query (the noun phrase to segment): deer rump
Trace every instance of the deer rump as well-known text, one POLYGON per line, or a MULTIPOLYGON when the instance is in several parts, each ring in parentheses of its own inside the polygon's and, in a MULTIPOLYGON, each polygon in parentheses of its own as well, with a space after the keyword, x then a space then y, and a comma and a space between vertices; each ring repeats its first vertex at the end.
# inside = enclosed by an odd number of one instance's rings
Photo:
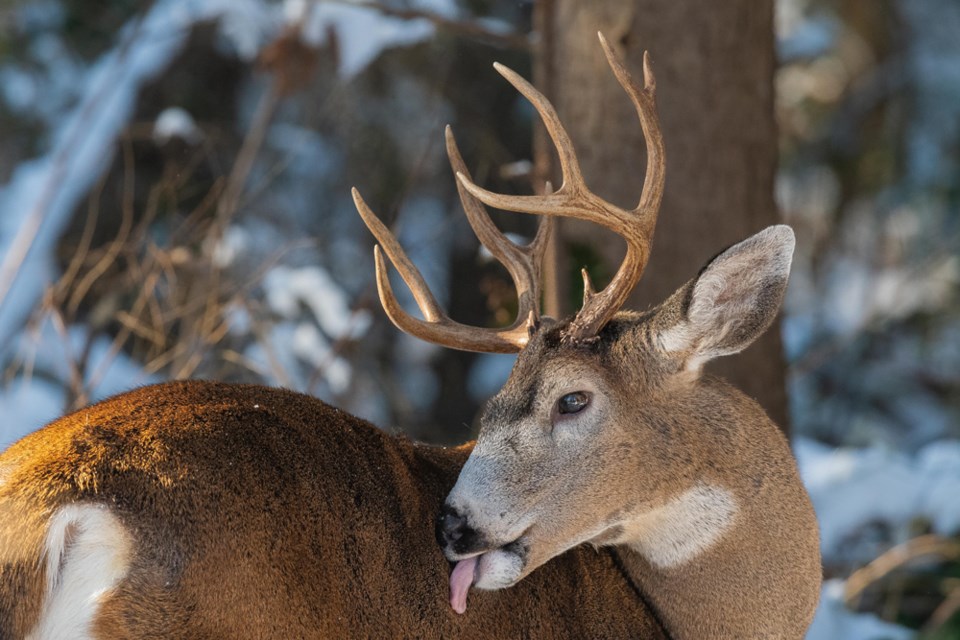
POLYGON ((87 629, 74 629, 70 637, 113 638, 153 637, 186 638, 221 637, 491 638, 520 637, 580 638, 665 637, 653 614, 623 572, 613 549, 577 548, 549 562, 510 590, 473 593, 468 615, 458 616, 449 606, 449 564, 434 539, 434 520, 472 447, 433 448, 387 434, 372 425, 308 396, 271 388, 192 381, 144 387, 66 416, 14 445, 0 457, 0 638, 35 637, 56 598, 86 598, 91 607, 87 629), (95 522, 78 520, 64 538, 60 562, 47 562, 50 540, 32 532, 49 531, 27 514, 42 514, 50 521, 76 505, 105 510, 117 519, 130 541, 118 582, 101 593, 89 593, 58 578, 77 560, 73 547, 104 534, 95 522))

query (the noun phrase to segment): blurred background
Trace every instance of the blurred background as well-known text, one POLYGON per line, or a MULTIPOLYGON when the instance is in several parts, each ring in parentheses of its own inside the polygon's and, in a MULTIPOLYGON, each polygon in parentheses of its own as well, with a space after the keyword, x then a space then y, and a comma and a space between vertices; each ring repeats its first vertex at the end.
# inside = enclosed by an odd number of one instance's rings
MULTIPOLYGON (((513 357, 452 352, 407 337, 391 326, 378 306, 370 237, 352 206, 351 185, 396 233, 449 315, 468 324, 500 327, 512 322, 517 303, 508 274, 482 251, 463 217, 444 150, 442 127, 450 123, 476 181, 494 190, 527 194, 558 178, 555 159, 531 109, 490 66, 496 59, 536 82, 554 102, 570 129, 594 191, 624 206, 640 195, 644 150, 637 120, 604 63, 593 34, 602 28, 638 75, 643 48, 654 60, 668 161, 668 188, 649 272, 632 303, 640 308, 664 298, 723 247, 780 220, 793 225, 799 241, 780 331, 718 370, 754 396, 788 430, 821 521, 826 583, 810 639, 960 638, 960 4, 953 0, 735 0, 706 7, 691 0, 541 0, 154 0, 5 0, 0 15, 0 449, 61 414, 132 387, 173 378, 208 378, 279 385, 315 395, 384 427, 440 444, 472 438, 477 409, 506 379, 513 357)), ((547 306, 555 314, 576 309, 579 266, 588 265, 598 286, 605 285, 623 252, 618 240, 566 223, 558 232, 547 306)), ((520 242, 531 238, 537 222, 526 215, 493 212, 498 225, 520 242)), ((397 279, 397 295, 413 310, 411 296, 397 279)))

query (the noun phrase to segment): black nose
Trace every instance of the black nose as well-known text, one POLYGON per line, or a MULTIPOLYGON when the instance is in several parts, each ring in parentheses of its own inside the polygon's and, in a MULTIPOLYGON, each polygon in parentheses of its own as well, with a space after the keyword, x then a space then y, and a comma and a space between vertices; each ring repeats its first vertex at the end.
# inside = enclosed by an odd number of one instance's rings
POLYGON ((439 545, 444 548, 449 548, 459 553, 470 553, 476 545, 478 538, 477 532, 467 524, 467 518, 459 513, 453 507, 445 504, 442 509, 437 519, 436 528, 436 537, 439 545))

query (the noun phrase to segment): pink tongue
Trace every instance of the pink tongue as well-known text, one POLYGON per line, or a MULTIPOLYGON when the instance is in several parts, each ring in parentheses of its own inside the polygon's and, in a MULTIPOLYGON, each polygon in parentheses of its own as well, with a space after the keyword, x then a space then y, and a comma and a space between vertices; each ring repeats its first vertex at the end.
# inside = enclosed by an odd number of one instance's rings
POLYGON ((479 555, 459 561, 454 568, 450 577, 450 603, 453 609, 459 614, 463 614, 466 610, 466 602, 469 589, 473 582, 477 563, 479 559, 479 555))

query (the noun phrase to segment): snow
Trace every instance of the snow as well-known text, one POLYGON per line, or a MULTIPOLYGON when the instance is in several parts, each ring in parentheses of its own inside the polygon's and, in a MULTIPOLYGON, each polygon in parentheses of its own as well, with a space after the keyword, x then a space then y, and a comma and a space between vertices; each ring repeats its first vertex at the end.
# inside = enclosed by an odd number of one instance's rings
MULTIPOLYGON (((503 235, 513 243, 520 246, 525 246, 531 242, 531 239, 512 232, 508 232, 503 235)), ((486 246, 480 245, 479 252, 480 261, 487 263, 496 261, 493 255, 486 246)))
MULTIPOLYGON (((70 363, 82 353, 89 338, 86 327, 80 325, 69 327, 64 334, 54 328, 53 324, 48 320, 43 322, 35 329, 22 334, 17 346, 17 360, 29 364, 29 370, 42 371, 47 378, 59 381, 62 386, 67 386, 71 377, 70 363)), ((132 360, 121 351, 116 351, 107 336, 96 336, 89 347, 86 363, 84 382, 93 402, 127 390, 133 387, 160 381, 145 373, 141 364, 132 360)))
POLYGON ((215 13, 219 18, 219 33, 235 54, 241 59, 249 62, 255 59, 264 45, 273 37, 281 23, 280 17, 271 5, 260 0, 204 0, 206 11, 215 13))
POLYGON ((952 295, 960 279, 960 261, 954 256, 945 256, 937 259, 922 272, 906 266, 878 267, 852 252, 832 259, 833 276, 829 282, 826 293, 828 300, 823 304, 825 320, 833 333, 840 335, 852 335, 881 318, 897 320, 919 312, 940 309, 952 295))
POLYGON ((844 607, 843 596, 844 584, 839 580, 828 580, 823 586, 820 604, 813 622, 806 636, 806 640, 909 640, 915 636, 914 632, 903 627, 885 622, 870 613, 854 613, 844 607))
MULTIPOLYGON (((331 2, 315 4, 308 13, 302 28, 302 38, 309 45, 318 47, 324 44, 331 29, 337 33, 339 47, 339 72, 342 77, 353 77, 374 60, 386 49, 399 46, 406 46, 429 39, 435 32, 432 22, 424 18, 408 20, 387 16, 374 9, 331 2)), ((285 4, 285 10, 288 20, 299 20, 307 10, 304 0, 288 0, 285 4)))
POLYGON ((256 368, 258 373, 268 384, 291 388, 295 388, 294 381, 289 378, 286 372, 297 372, 299 368, 298 363, 289 346, 292 342, 296 324, 289 322, 284 322, 271 325, 264 336, 257 341, 247 346, 244 351, 244 357, 256 368))
POLYGON ((228 328, 230 335, 237 337, 249 336, 253 328, 253 320, 249 311, 246 306, 235 300, 227 303, 224 309, 224 316, 228 324, 228 328))
POLYGON ((332 343, 336 340, 357 340, 367 333, 372 323, 372 315, 366 310, 354 310, 350 308, 347 295, 333 280, 326 270, 316 265, 297 267, 279 265, 267 272, 262 285, 267 305, 281 320, 272 326, 267 347, 257 344, 249 346, 245 355, 267 372, 277 370, 272 361, 277 361, 281 370, 296 377, 286 380, 274 375, 278 383, 307 390, 314 371, 318 372, 326 382, 331 393, 338 395, 348 391, 353 378, 352 365, 337 353, 332 343), (311 367, 309 372, 304 371, 299 362, 308 363, 311 367))
POLYGON ((0 68, 0 92, 6 105, 12 110, 18 113, 22 113, 32 109, 39 92, 36 80, 33 75, 24 70, 11 65, 0 68))
MULTIPOLYGON (((140 88, 164 69, 184 44, 191 26, 200 21, 219 19, 221 34, 241 56, 251 57, 279 25, 279 17, 270 12, 272 5, 255 0, 161 0, 139 21, 126 25, 118 44, 88 69, 75 68, 58 37, 45 33, 32 42, 33 58, 48 63, 63 76, 51 85, 56 95, 80 92, 78 104, 49 116, 55 122, 51 148, 42 156, 17 166, 9 183, 0 189, 0 255, 6 256, 0 268, 0 337, 13 336, 45 287, 55 276, 50 252, 78 202, 111 160, 116 138, 128 120, 140 88), (11 248, 31 246, 31 223, 36 229, 30 252, 24 257, 11 248), (16 274, 9 291, 3 289, 16 274)), ((384 17, 376 11, 324 3, 312 12, 313 20, 305 28, 305 38, 324 39, 329 26, 337 28, 343 48, 341 72, 353 75, 388 47, 419 41, 432 35, 433 27, 426 21, 408 21, 384 17)), ((4 90, 4 99, 13 106, 26 104, 36 90, 19 69, 4 67, 1 78, 12 82, 4 90)), ((166 111, 157 122, 159 136, 176 133, 191 138, 195 129, 184 111, 166 111)), ((69 102, 53 98, 53 105, 69 102)), ((24 18, 32 25, 34 18, 24 18)))
MULTIPOLYGON (((806 438, 796 438, 794 449, 804 482, 810 494, 821 527, 821 547, 825 563, 852 563, 861 566, 889 548, 890 544, 902 542, 916 534, 911 524, 920 518, 928 521, 933 532, 949 536, 960 531, 960 441, 942 440, 928 444, 913 457, 876 446, 862 449, 832 448, 806 438), (890 527, 894 540, 874 540, 869 529, 878 523, 890 527)), ((870 640, 912 638, 915 634, 907 629, 884 622, 870 614, 850 612, 843 604, 844 581, 837 579, 825 582, 817 615, 807 636, 808 640, 870 640)))
MULTIPOLYGON (((851 561, 850 541, 856 539, 856 533, 870 523, 885 523, 905 539, 910 534, 909 523, 918 518, 928 519, 935 534, 951 535, 960 531, 960 457, 960 441, 944 440, 929 444, 912 457, 876 446, 864 449, 834 449, 805 438, 797 438, 793 444, 802 476, 813 501, 821 527, 821 546, 825 561, 830 562, 841 557, 851 561)), ((876 555, 882 549, 862 549, 863 563, 876 555)))
POLYGON ((316 321, 326 334, 334 339, 357 339, 367 332, 372 321, 369 311, 351 311, 345 292, 335 283, 326 270, 316 265, 301 267, 281 266, 273 267, 265 276, 263 285, 268 305, 278 314, 289 319, 299 317, 300 306, 304 305, 311 310, 316 321))
MULTIPOLYGON (((80 326, 70 327, 64 335, 57 331, 49 320, 30 331, 24 332, 14 346, 17 359, 24 364, 25 373, 0 388, 0 409, 6 417, 0 430, 0 452, 21 437, 63 414, 67 407, 65 389, 69 388, 71 376, 70 362, 81 353, 88 338, 85 328, 80 326)), ((159 381, 156 377, 145 374, 141 364, 132 360, 123 353, 115 351, 110 340, 103 336, 97 336, 89 347, 83 381, 90 401, 94 402, 138 386, 159 381)))
POLYGON ((329 342, 312 323, 302 322, 297 325, 293 332, 291 344, 293 353, 316 368, 324 376, 333 394, 340 394, 346 391, 349 387, 352 375, 352 367, 346 360, 336 355, 329 342))
POLYGON ((161 144, 165 143, 176 137, 191 144, 198 144, 202 138, 202 134, 189 112, 179 107, 167 107, 157 117, 154 124, 153 135, 154 140, 161 144))
POLYGON ((230 225, 217 240, 210 251, 213 264, 217 267, 223 269, 234 263, 237 258, 249 250, 251 243, 251 236, 242 226, 230 225))

